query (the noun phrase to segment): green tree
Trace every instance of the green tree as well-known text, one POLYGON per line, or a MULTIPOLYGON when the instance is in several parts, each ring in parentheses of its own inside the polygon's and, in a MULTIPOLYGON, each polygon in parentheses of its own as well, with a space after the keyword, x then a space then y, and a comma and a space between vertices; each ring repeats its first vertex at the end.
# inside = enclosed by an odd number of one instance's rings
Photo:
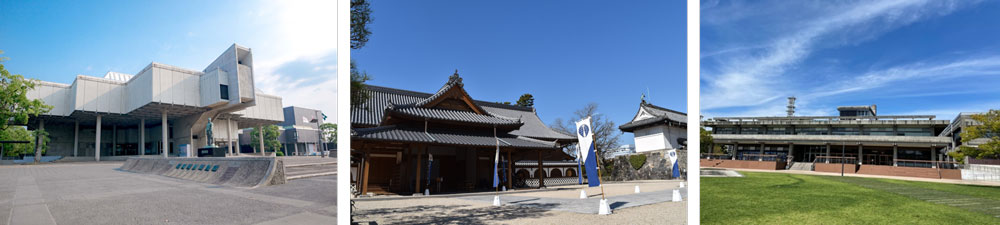
POLYGON ((714 140, 712 136, 710 131, 707 131, 704 127, 700 127, 700 147, 701 151, 704 151, 708 153, 712 153, 714 152, 712 148, 714 143, 714 140))
POLYGON ((3 156, 17 156, 25 154, 29 154, 35 151, 35 134, 22 126, 10 126, 0 131, 0 140, 15 141, 24 141, 29 142, 24 144, 3 144, 3 156))
MULTIPOLYGON (((27 98, 27 91, 34 89, 38 81, 33 79, 25 79, 22 75, 9 73, 2 63, 8 59, 5 57, 0 57, 0 130, 6 130, 9 124, 26 124, 30 116, 36 116, 51 110, 53 106, 45 105, 43 101, 36 99, 32 100, 27 98)), ((4 53, 0 50, 0 54, 4 53)))
POLYGON ((960 146, 959 150, 948 153, 951 156, 963 163, 965 156, 980 159, 986 157, 995 157, 1000 156, 1000 110, 991 109, 989 112, 982 114, 976 114, 969 116, 974 120, 983 124, 965 127, 960 135, 963 143, 969 143, 976 139, 982 138, 986 139, 986 143, 981 144, 976 147, 960 146))
POLYGON ((41 157, 46 151, 47 153, 49 139, 48 134, 44 129, 38 129, 33 132, 36 145, 34 151, 35 155, 34 156, 34 162, 36 163, 40 162, 41 157))
MULTIPOLYGON (((270 151, 281 152, 277 150, 280 149, 281 145, 278 139, 280 135, 279 127, 276 125, 269 125, 263 127, 264 133, 264 140, 265 150, 270 151)), ((251 146, 256 149, 260 149, 260 135, 258 127, 253 127, 251 133, 251 146)))
POLYGON ((367 0, 351 0, 351 49, 359 49, 366 44, 372 32, 370 30, 368 26, 370 24, 374 21, 372 15, 372 10, 370 6, 370 2, 367 0))
POLYGON ((573 116, 568 120, 564 120, 558 117, 549 127, 571 136, 575 136, 576 130, 576 122, 589 116, 591 120, 593 132, 595 139, 594 145, 596 147, 598 159, 602 161, 602 166, 610 166, 603 161, 607 154, 620 145, 620 132, 613 121, 609 120, 604 114, 598 113, 598 104, 594 103, 593 102, 574 112, 573 116))
POLYGON ((325 123, 320 126, 321 133, 322 132, 323 132, 324 140, 327 142, 336 144, 337 142, 337 124, 331 123, 325 123))
POLYGON ((517 99, 516 105, 524 107, 533 107, 534 103, 534 99, 532 95, 528 93, 524 93, 526 94, 521 95, 518 100, 517 99))
POLYGON ((366 90, 366 86, 365 82, 372 79, 365 71, 359 71, 356 66, 356 64, 352 61, 350 64, 351 69, 350 92, 350 104, 352 109, 357 108, 365 102, 370 98, 370 94, 366 90))

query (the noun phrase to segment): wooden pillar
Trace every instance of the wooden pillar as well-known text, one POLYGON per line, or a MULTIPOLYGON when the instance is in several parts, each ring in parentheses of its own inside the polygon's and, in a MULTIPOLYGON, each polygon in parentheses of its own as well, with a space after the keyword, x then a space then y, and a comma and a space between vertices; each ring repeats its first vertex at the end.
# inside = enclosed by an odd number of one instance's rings
POLYGON ((368 189, 368 179, 370 163, 371 163, 370 157, 368 153, 365 153, 362 159, 363 165, 363 171, 361 179, 361 184, 362 182, 361 189, 361 194, 366 194, 368 189))
POLYGON ((538 161, 537 161, 539 177, 539 189, 545 187, 544 182, 545 173, 543 169, 542 156, 542 151, 540 150, 538 150, 538 161))
POLYGON ((512 182, 513 177, 512 176, 513 172, 512 174, 513 169, 512 164, 513 159, 511 158, 513 149, 508 149, 507 154, 507 186, 508 190, 509 190, 513 189, 512 182))
POLYGON ((422 146, 418 146, 417 153, 416 172, 415 187, 414 192, 419 194, 422 190, 420 187, 421 179, 422 165, 422 160, 423 150, 422 146))

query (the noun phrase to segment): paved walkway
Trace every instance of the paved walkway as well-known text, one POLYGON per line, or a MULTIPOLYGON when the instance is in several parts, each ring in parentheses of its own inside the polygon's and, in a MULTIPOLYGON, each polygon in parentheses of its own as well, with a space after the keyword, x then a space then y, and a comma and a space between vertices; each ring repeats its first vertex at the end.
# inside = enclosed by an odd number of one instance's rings
POLYGON ((856 177, 827 177, 830 179, 846 183, 856 184, 863 187, 890 192, 934 203, 956 207, 970 211, 982 213, 1000 218, 1000 201, 965 195, 957 193, 918 187, 907 185, 895 184, 873 179, 864 179, 856 177))
MULTIPOLYGON (((531 207, 549 210, 555 210, 579 213, 592 214, 597 214, 601 197, 599 193, 593 193, 588 199, 574 199, 547 197, 528 197, 512 195, 501 195, 501 199, 502 205, 507 205, 531 207)), ((612 210, 663 202, 670 202, 672 197, 672 190, 663 190, 654 192, 642 192, 638 194, 633 194, 608 197, 608 202, 612 210)), ((487 196, 478 196, 460 197, 459 199, 484 202, 492 205, 493 195, 487 196)), ((687 199, 687 188, 681 188, 680 193, 683 199, 687 199)))
MULTIPOLYGON (((878 178, 913 181, 929 182, 940 183, 961 184, 985 186, 1000 186, 1000 182, 978 181, 963 180, 941 179, 920 178, 914 177, 892 176, 871 175, 865 174, 852 174, 848 173, 843 176, 850 177, 878 178)), ((812 175, 835 176, 841 176, 841 173, 832 173, 809 171, 787 170, 768 170, 746 169, 736 169, 726 168, 729 170, 739 171, 758 172, 781 173, 795 174, 812 175)))
POLYGON ((0 224, 258 224, 313 224, 334 223, 336 215, 336 176, 315 177, 290 181, 286 184, 251 189, 212 185, 160 176, 155 176, 117 171, 123 162, 93 162, 87 163, 0 166, 0 186, 0 224))

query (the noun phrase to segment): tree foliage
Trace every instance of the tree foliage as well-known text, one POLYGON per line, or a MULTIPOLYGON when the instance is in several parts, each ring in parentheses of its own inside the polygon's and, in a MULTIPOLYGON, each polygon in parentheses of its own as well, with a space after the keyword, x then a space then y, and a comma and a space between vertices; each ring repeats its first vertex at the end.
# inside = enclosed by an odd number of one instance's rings
POLYGON ((645 164, 647 158, 646 155, 640 154, 635 154, 637 155, 633 155, 629 156, 629 161, 633 169, 638 170, 645 164))
POLYGON ((320 126, 321 133, 322 131, 323 133, 324 141, 336 144, 337 142, 337 124, 333 123, 325 123, 320 126))
POLYGON ((3 152, 3 156, 16 156, 33 153, 35 150, 35 133, 27 130, 24 126, 11 126, 0 131, 0 140, 15 141, 26 141, 30 143, 22 144, 2 144, 3 152))
MULTIPOLYGON (((265 150, 270 151, 277 151, 280 149, 281 145, 278 139, 280 135, 279 127, 276 125, 269 125, 263 127, 264 133, 264 140, 265 150)), ((256 149, 260 149, 260 135, 258 127, 254 127, 250 133, 251 137, 251 146, 256 149)))
POLYGON ((613 149, 619 146, 620 140, 620 134, 614 122, 609 120, 605 115, 598 113, 598 104, 594 103, 593 102, 574 112, 573 117, 566 120, 558 118, 549 126, 552 128, 572 136, 576 133, 576 122, 590 116, 595 140, 594 144, 596 148, 598 159, 603 161, 606 155, 613 151, 613 149))
POLYGON ((357 108, 365 102, 370 98, 370 94, 365 90, 366 86, 365 82, 372 79, 365 71, 359 71, 356 66, 356 64, 352 61, 350 64, 351 71, 350 90, 350 105, 352 109, 357 108))
POLYGON ((710 131, 707 131, 704 127, 700 127, 700 147, 701 151, 703 151, 707 153, 711 153, 713 152, 712 147, 714 143, 714 140, 712 136, 710 131))
POLYGON ((517 99, 516 105, 524 107, 533 107, 534 103, 534 99, 532 95, 528 93, 524 93, 526 94, 521 95, 518 100, 517 99))
POLYGON ((978 147, 961 146, 958 151, 949 152, 949 155, 962 162, 966 156, 979 159, 986 157, 994 158, 1000 156, 1000 127, 1000 110, 992 110, 983 114, 976 114, 969 116, 974 120, 983 124, 965 127, 960 135, 963 143, 969 143, 977 139, 985 139, 986 142, 978 145, 978 147))
MULTIPOLYGON (((43 101, 36 99, 32 100, 27 98, 27 91, 34 89, 38 81, 33 79, 25 79, 22 75, 9 73, 2 63, 7 57, 0 57, 0 130, 6 129, 9 124, 26 124, 30 116, 36 116, 42 113, 47 113, 53 106, 45 105, 43 101)), ((0 50, 0 54, 4 53, 0 50)))
POLYGON ((370 6, 370 2, 367 0, 351 0, 351 49, 359 49, 365 45, 372 33, 368 26, 375 20, 372 16, 372 10, 370 6))

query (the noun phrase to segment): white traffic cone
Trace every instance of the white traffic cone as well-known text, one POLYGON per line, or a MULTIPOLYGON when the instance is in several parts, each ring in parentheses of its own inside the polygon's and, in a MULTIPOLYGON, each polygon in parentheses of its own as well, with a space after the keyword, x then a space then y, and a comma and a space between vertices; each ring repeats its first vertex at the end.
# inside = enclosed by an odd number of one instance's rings
POLYGON ((581 190, 580 195, 580 199, 586 199, 587 197, 585 190, 581 190))
POLYGON ((679 190, 673 190, 672 199, 673 202, 677 202, 682 201, 682 199, 679 190))
POLYGON ((607 199, 602 199, 600 200, 599 213, 601 215, 607 215, 612 213, 612 212, 608 203, 607 204, 607 199))
POLYGON ((502 191, 507 191, 506 187, 504 186, 502 186, 502 191))
POLYGON ((680 182, 679 186, 680 188, 684 188, 685 186, 684 182, 680 182))
POLYGON ((636 193, 640 193, 640 189, 638 185, 636 185, 634 191, 636 193))
POLYGON ((493 206, 501 206, 501 204, 500 200, 499 195, 495 195, 494 199, 493 200, 493 206))
POLYGON ((429 193, 429 189, 425 189, 424 194, 426 196, 431 195, 429 193))

